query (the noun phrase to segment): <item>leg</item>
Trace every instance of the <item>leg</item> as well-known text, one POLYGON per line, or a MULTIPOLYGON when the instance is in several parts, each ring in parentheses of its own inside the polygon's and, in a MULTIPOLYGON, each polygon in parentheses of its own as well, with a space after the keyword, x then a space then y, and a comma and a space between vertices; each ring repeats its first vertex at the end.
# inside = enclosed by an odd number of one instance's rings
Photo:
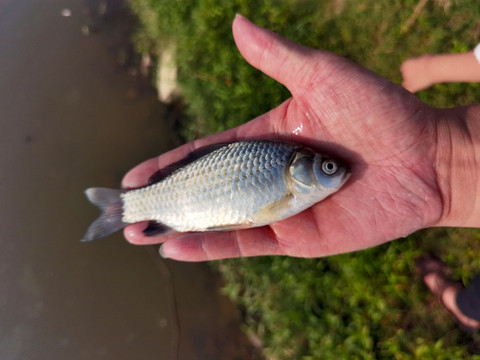
POLYGON ((429 254, 425 254, 415 260, 416 268, 417 272, 422 276, 425 283, 441 302, 446 309, 453 315, 459 325, 466 330, 474 331, 480 328, 480 322, 475 316, 475 311, 478 316, 480 299, 480 276, 472 288, 464 289, 462 285, 450 279, 450 271, 444 262, 429 254), (460 304, 456 301, 460 299, 460 304))

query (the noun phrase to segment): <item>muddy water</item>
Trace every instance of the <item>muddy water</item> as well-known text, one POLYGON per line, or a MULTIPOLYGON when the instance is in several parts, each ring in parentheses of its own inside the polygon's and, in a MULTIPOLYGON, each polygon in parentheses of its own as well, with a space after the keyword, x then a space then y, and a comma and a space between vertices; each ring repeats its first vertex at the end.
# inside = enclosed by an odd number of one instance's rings
POLYGON ((98 213, 84 198, 83 189, 92 186, 118 187, 122 176, 130 167, 171 147, 171 129, 163 119, 166 111, 157 101, 153 90, 118 66, 118 54, 107 47, 102 39, 102 29, 94 26, 84 2, 77 0, 0 0, 0 249, 0 359, 73 359, 169 359, 177 355, 181 359, 246 358, 249 350, 242 347, 238 319, 232 305, 218 295, 218 286, 205 264, 188 264, 162 261, 153 250, 127 244, 120 234, 100 242, 85 244, 78 242, 89 224, 98 213))

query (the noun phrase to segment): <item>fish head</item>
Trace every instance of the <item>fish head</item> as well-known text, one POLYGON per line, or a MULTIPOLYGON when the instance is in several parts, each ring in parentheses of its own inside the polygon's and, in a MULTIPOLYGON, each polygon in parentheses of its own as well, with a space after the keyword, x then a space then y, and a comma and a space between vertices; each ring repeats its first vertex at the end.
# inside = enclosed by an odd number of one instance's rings
POLYGON ((319 201, 341 188, 350 175, 349 167, 341 162, 323 154, 313 153, 306 151, 298 151, 295 155, 293 160, 289 168, 289 173, 291 184, 291 191, 293 193, 316 197, 319 201))

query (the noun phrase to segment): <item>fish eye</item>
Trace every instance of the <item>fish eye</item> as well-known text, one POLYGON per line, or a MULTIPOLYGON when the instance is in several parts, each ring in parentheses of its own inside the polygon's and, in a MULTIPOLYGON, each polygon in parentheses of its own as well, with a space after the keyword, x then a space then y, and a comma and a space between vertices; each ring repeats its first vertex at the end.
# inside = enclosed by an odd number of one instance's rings
POLYGON ((322 171, 327 175, 331 175, 335 174, 338 168, 336 163, 334 161, 330 160, 324 160, 322 164, 322 171))

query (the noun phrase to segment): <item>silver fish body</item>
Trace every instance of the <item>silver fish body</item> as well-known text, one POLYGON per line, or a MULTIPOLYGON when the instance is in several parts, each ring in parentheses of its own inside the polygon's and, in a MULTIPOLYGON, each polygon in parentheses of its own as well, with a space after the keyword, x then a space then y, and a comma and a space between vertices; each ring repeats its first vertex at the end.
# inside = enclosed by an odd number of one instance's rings
POLYGON ((102 216, 93 223, 83 240, 88 241, 103 237, 129 224, 147 220, 152 221, 159 225, 157 233, 175 232, 232 230, 266 225, 296 214, 322 200, 339 189, 345 182, 349 175, 348 167, 329 157, 290 143, 271 141, 245 141, 213 146, 199 151, 183 164, 166 174, 160 174, 160 180, 150 185, 142 188, 126 191, 97 188, 87 189, 87 195, 91 201, 103 210, 102 216))

